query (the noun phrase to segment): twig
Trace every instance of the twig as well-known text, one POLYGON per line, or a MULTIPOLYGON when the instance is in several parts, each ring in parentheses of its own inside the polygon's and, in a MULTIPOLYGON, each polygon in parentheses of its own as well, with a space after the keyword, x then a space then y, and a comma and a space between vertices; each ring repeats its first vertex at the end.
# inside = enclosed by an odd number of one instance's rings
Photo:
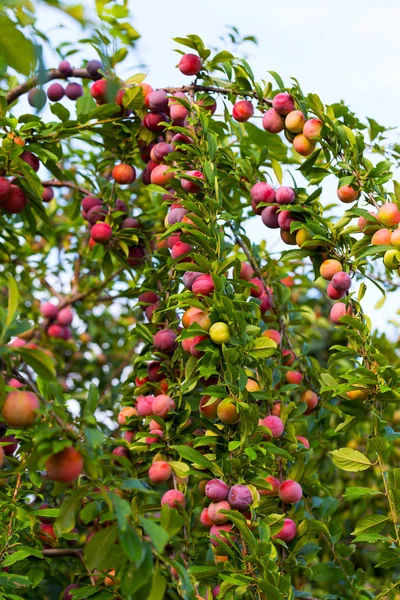
POLYGON ((42 550, 43 555, 46 556, 50 557, 67 556, 79 556, 83 552, 83 548, 47 548, 42 550))
POLYGON ((90 195, 94 192, 92 192, 72 182, 66 181, 52 180, 48 180, 46 181, 42 181, 41 183, 43 187, 67 187, 75 190, 80 192, 81 194, 86 195, 90 195))

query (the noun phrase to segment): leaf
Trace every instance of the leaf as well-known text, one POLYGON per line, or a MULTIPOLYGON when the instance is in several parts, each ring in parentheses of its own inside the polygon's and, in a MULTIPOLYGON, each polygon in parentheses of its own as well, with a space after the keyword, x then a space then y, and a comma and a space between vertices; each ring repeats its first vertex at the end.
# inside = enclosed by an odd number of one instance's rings
POLYGON ((110 570, 115 562, 115 553, 114 544, 117 538, 117 526, 110 526, 97 532, 84 547, 84 554, 85 562, 90 569, 96 569, 102 571, 106 571, 110 570))
POLYGON ((273 158, 271 158, 271 165, 275 174, 276 177, 280 185, 282 185, 283 174, 280 162, 273 158))
POLYGON ((198 451, 188 446, 182 445, 172 445, 171 448, 177 451, 181 457, 191 462, 192 463, 200 465, 209 469, 213 472, 216 465, 211 462, 198 451))
POLYGON ((19 300, 19 296, 18 287, 16 282, 14 278, 10 275, 8 275, 8 302, 6 322, 6 328, 13 322, 16 312, 18 308, 19 300))
POLYGON ((18 562, 23 560, 29 556, 35 556, 38 558, 43 558, 42 553, 34 550, 24 549, 19 549, 13 553, 8 555, 2 562, 2 568, 10 566, 18 562))
POLYGON ((362 518, 357 522, 355 530, 350 534, 357 536, 362 534, 371 533, 377 533, 381 531, 388 520, 388 517, 383 515, 370 515, 362 518))
POLYGON ((27 37, 27 36, 18 29, 13 21, 3 14, 0 14, 0 29, 1 33, 0 40, 0 56, 4 62, 6 64, 25 76, 29 76, 35 63, 35 49, 33 44, 27 37))
POLYGON ((378 568, 380 567, 386 569, 392 569, 400 564, 400 550, 397 548, 392 548, 382 552, 378 562, 375 566, 378 568))
POLYGON ((123 549, 125 553, 130 560, 134 562, 138 562, 141 558, 142 554, 142 542, 138 534, 132 525, 129 522, 125 530, 119 532, 119 538, 123 549))
POLYGON ((160 553, 162 553, 169 539, 169 535, 164 528, 159 525, 152 520, 144 517, 140 517, 139 519, 142 526, 145 531, 149 536, 156 550, 160 553))
POLYGON ((13 348, 13 352, 21 356, 21 357, 43 380, 51 380, 55 379, 55 368, 51 358, 41 350, 35 349, 30 349, 22 347, 23 348, 13 348))
POLYGON ((341 448, 341 449, 332 451, 331 453, 332 459, 335 465, 339 468, 343 470, 353 472, 362 471, 368 469, 372 464, 367 457, 360 452, 351 448, 341 448))
POLYGON ((382 495, 382 493, 376 490, 369 488, 359 487, 353 486, 355 487, 348 487, 342 497, 348 498, 350 500, 357 499, 361 498, 365 496, 382 495))

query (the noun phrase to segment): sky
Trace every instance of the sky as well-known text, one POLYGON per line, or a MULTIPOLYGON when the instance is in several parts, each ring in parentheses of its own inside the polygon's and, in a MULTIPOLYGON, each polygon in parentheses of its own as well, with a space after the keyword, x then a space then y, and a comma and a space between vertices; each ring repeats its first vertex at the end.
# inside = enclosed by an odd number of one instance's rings
MULTIPOLYGON (((242 36, 253 35, 258 39, 258 45, 247 44, 243 47, 258 80, 270 80, 269 69, 278 72, 286 83, 290 85, 290 76, 298 79, 305 93, 316 92, 326 104, 344 99, 361 118, 370 117, 387 126, 397 126, 399 119, 400 93, 400 37, 398 33, 398 24, 400 20, 400 3, 396 0, 337 0, 330 2, 319 0, 287 0, 283 3, 269 0, 202 0, 196 3, 180 0, 130 0, 130 6, 134 19, 132 24, 142 36, 138 44, 137 53, 122 64, 119 73, 120 77, 127 77, 139 71, 149 73, 147 81, 155 87, 186 84, 187 80, 175 67, 180 57, 173 50, 179 46, 171 38, 194 33, 200 36, 209 47, 230 48, 221 42, 229 25, 237 26, 242 36), (139 64, 146 64, 146 69, 139 68, 139 64)), ((388 324, 390 320, 400 323, 398 294, 393 292, 380 311, 373 308, 382 295, 373 285, 368 283, 368 291, 363 302, 364 309, 370 316, 374 327, 385 332, 394 340, 398 337, 397 326, 388 324)), ((39 27, 49 33, 51 39, 56 41, 79 39, 82 32, 77 24, 57 10, 41 7, 38 1, 39 27)), ((246 230, 253 241, 266 239, 268 248, 275 250, 282 247, 271 230, 266 229, 259 219, 253 219, 246 230)), ((336 181, 329 178, 324 185, 323 199, 328 202, 335 197, 336 181)), ((90 14, 95 0, 85 0, 85 6, 90 14)), ((283 183, 291 184, 287 173, 283 183)), ((84 59, 95 58, 94 51, 92 57, 85 54, 84 59)))

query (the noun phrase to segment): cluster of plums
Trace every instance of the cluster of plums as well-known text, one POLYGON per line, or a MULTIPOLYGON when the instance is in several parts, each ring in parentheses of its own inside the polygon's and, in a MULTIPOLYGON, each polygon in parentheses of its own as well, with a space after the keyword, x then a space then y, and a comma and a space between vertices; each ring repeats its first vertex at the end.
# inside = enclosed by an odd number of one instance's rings
MULTIPOLYGON (((64 98, 64 96, 73 101, 75 101, 84 94, 82 84, 75 82, 69 82, 65 87, 61 84, 57 82, 50 84, 46 92, 43 88, 33 87, 28 93, 28 102, 35 109, 40 110, 45 106, 47 99, 53 102, 58 102, 64 98)), ((100 79, 102 76, 98 70, 104 70, 103 64, 97 60, 91 60, 86 64, 86 68, 90 76, 95 80, 100 79)), ((59 63, 58 70, 60 75, 60 79, 65 79, 73 75, 73 70, 71 65, 66 59, 59 63)))
POLYGON ((384 252, 383 261, 386 267, 390 270, 398 270, 400 266, 400 211, 398 205, 392 202, 387 202, 380 207, 377 213, 370 213, 370 218, 360 217, 358 220, 358 229, 370 238, 370 244, 377 246, 393 246, 384 252))
POLYGON ((73 320, 73 311, 68 307, 66 307, 59 309, 57 305, 52 302, 46 302, 41 305, 40 310, 41 314, 47 321, 46 333, 51 337, 67 340, 71 338, 71 331, 70 326, 73 320))

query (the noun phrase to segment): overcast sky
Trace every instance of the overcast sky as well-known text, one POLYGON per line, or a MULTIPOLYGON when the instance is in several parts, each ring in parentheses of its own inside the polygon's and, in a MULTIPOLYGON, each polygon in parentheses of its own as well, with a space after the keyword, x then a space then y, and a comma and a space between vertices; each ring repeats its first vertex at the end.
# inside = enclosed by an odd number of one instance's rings
MULTIPOLYGON (((312 0, 287 0, 283 3, 269 0, 201 0, 197 3, 179 0, 131 0, 130 4, 134 18, 132 24, 142 36, 138 46, 138 53, 122 64, 118 75, 128 76, 138 71, 137 64, 146 63, 149 83, 154 87, 187 83, 186 79, 175 68, 179 56, 172 50, 178 46, 172 41, 173 37, 196 33, 210 46, 221 46, 220 37, 226 33, 228 24, 236 26, 242 35, 255 35, 259 46, 246 45, 245 49, 257 79, 269 80, 268 70, 277 71, 288 85, 292 76, 298 79, 305 93, 315 92, 328 104, 343 99, 362 117, 372 117, 386 126, 397 126, 399 120, 400 92, 400 39, 398 25, 400 21, 400 2, 396 0, 336 0, 332 2, 312 0)), ((364 308, 372 318, 374 327, 387 332, 395 339, 398 335, 396 327, 386 325, 389 319, 397 320, 398 294, 393 294, 380 311, 373 309, 381 294, 368 282, 368 292, 363 302, 364 308)), ((79 39, 81 32, 74 22, 55 10, 41 7, 39 11, 41 28, 48 32, 54 41, 79 39), (62 22, 63 30, 58 27, 62 22)), ((248 232, 253 240, 267 239, 269 246, 276 248, 275 236, 257 219, 250 224, 248 232)), ((328 181, 324 188, 324 197, 327 202, 335 193, 336 181, 328 181)), ((84 0, 89 13, 94 4, 94 0, 84 0)), ((84 55, 84 59, 96 57, 92 56, 84 55)))

